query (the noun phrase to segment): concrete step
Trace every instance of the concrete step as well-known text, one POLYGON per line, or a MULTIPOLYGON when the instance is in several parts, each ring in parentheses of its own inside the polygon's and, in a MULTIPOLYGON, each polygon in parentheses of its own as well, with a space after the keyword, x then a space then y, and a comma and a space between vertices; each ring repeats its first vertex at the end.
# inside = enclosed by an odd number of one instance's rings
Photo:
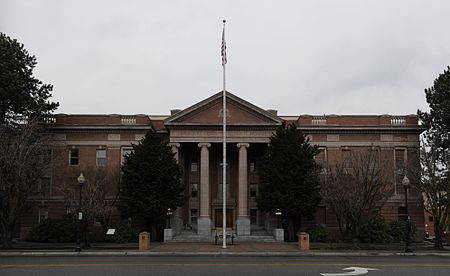
MULTIPOLYGON (((170 242, 215 242, 215 237, 216 231, 212 232, 211 236, 202 236, 198 235, 193 231, 187 230, 183 230, 180 234, 175 236, 170 242)), ((234 241, 237 242, 276 242, 273 236, 268 234, 265 230, 258 230, 253 232, 252 230, 251 235, 245 236, 239 236, 234 232, 230 231, 226 233, 232 233, 234 236, 234 241)))

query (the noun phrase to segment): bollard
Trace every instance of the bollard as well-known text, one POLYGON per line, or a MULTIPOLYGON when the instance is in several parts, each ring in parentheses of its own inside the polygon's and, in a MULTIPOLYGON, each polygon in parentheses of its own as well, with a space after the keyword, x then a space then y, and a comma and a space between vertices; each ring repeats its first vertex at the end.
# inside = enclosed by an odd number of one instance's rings
POLYGON ((141 232, 139 235, 139 251, 145 251, 150 249, 150 234, 147 232, 141 232))
POLYGON ((305 232, 300 232, 298 235, 298 248, 303 251, 305 251, 310 249, 309 238, 309 234, 305 232))

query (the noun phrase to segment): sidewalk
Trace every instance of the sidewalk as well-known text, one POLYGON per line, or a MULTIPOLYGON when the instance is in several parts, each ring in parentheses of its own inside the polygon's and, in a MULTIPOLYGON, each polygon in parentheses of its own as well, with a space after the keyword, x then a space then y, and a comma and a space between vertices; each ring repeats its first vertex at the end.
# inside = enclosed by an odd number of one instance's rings
POLYGON ((14 249, 6 250, 0 250, 0 257, 13 256, 218 256, 222 255, 227 256, 299 256, 392 256, 396 255, 415 256, 441 256, 450 257, 450 247, 443 251, 436 251, 431 248, 414 248, 414 253, 404 253, 401 249, 391 250, 362 250, 340 249, 342 250, 315 249, 307 251, 300 251, 297 246, 297 243, 282 243, 272 242, 268 243, 244 242, 233 245, 229 244, 226 249, 222 249, 222 244, 216 245, 209 243, 162 243, 152 242, 149 251, 139 251, 137 243, 124 244, 104 243, 93 244, 90 249, 85 249, 81 252, 74 252, 75 245, 70 243, 59 244, 37 243, 22 243, 16 244, 14 249))

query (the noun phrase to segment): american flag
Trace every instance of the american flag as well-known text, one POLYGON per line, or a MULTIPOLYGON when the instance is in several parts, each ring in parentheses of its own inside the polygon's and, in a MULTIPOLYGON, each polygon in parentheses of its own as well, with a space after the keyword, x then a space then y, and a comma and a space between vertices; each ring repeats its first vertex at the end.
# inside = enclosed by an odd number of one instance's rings
POLYGON ((223 29, 222 40, 221 54, 222 58, 222 66, 223 66, 227 63, 226 50, 225 33, 225 25, 223 29))

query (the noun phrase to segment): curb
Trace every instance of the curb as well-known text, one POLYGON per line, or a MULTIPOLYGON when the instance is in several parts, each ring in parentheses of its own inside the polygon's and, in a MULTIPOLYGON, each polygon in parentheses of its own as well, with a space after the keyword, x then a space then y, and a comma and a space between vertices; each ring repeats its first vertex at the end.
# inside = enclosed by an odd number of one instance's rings
POLYGON ((63 257, 102 256, 142 256, 155 257, 159 256, 164 257, 170 256, 189 257, 204 256, 219 257, 217 256, 230 257, 320 257, 364 257, 397 256, 431 256, 450 257, 450 253, 438 252, 418 252, 414 253, 394 252, 315 252, 311 251, 305 252, 228 252, 224 251, 210 252, 181 252, 177 251, 169 252, 132 251, 90 251, 74 252, 64 251, 60 252, 50 251, 28 251, 24 252, 14 251, 9 252, 0 252, 0 257, 63 257))

